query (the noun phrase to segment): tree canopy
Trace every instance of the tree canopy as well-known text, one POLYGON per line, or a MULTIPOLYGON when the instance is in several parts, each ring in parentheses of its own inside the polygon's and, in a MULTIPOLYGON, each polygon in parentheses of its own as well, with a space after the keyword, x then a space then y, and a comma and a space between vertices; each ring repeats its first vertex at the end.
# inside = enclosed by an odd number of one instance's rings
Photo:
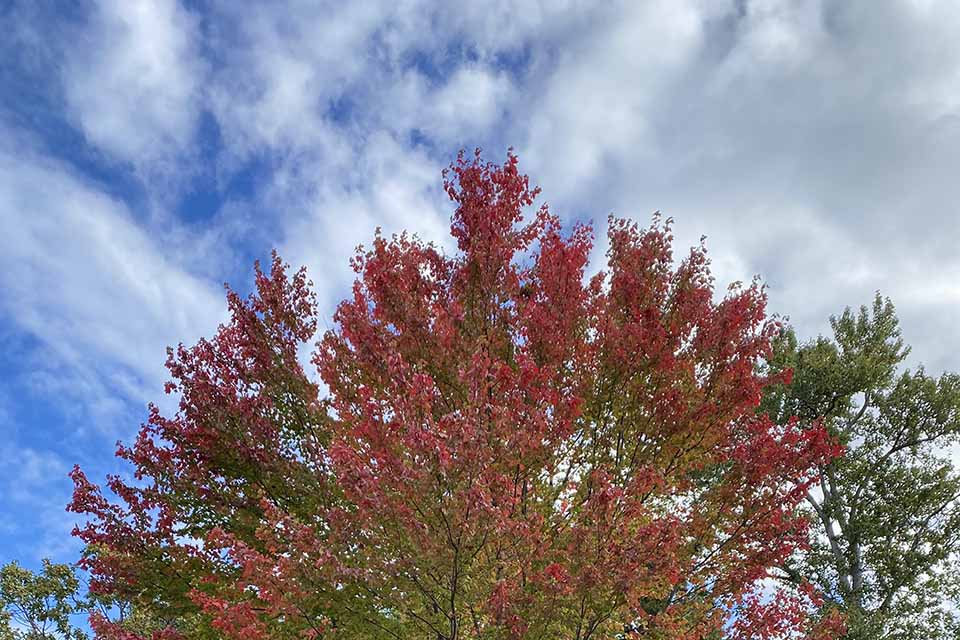
POLYGON ((801 345, 791 330, 775 339, 769 374, 793 370, 793 384, 768 386, 762 407, 782 422, 796 415, 803 424, 822 424, 846 446, 846 454, 820 466, 806 501, 817 524, 814 547, 785 566, 787 580, 811 581, 847 615, 850 640, 906 640, 914 638, 960 638, 960 621, 956 613, 960 571, 956 554, 960 533, 960 478, 948 455, 960 437, 960 376, 950 373, 932 377, 923 369, 901 370, 909 351, 902 338, 892 302, 877 295, 871 308, 849 309, 831 320, 833 338, 822 337, 801 345))
POLYGON ((12 561, 0 568, 0 640, 85 640, 86 635, 72 623, 71 616, 87 610, 86 603, 79 598, 79 582, 71 566, 43 560, 41 572, 35 573, 12 561))
POLYGON ((169 392, 179 394, 179 410, 169 417, 153 406, 136 440, 116 452, 132 465, 133 479, 107 478, 111 497, 75 468, 72 510, 87 519, 77 530, 94 594, 130 603, 143 617, 137 626, 96 613, 91 625, 99 638, 431 638, 786 638, 799 631, 826 638, 837 631, 837 619, 805 616, 821 598, 812 584, 778 591, 769 574, 805 544, 808 521, 796 508, 841 450, 817 422, 771 419, 757 410, 765 389, 790 375, 759 371, 781 327, 766 315, 766 295, 758 281, 717 294, 703 245, 674 261, 669 221, 655 220, 649 228, 610 218, 606 269, 588 278, 593 230, 580 224, 566 231, 546 206, 530 211, 537 194, 511 154, 502 166, 484 162, 478 155, 459 158, 444 175, 444 186, 455 207, 450 231, 457 248, 452 255, 409 235, 377 236, 351 262, 357 279, 312 354, 319 381, 306 374, 299 357, 317 333, 317 304, 304 271, 290 272, 276 254, 268 270, 256 269, 256 290, 248 299, 228 290, 229 319, 212 338, 168 352, 169 392))

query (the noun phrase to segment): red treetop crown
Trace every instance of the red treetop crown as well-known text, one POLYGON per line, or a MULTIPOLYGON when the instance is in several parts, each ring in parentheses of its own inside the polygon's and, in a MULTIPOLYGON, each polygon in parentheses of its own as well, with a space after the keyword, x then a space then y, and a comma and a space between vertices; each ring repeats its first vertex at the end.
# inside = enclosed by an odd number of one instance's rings
POLYGON ((301 369, 296 353, 315 333, 317 308, 302 270, 291 277, 275 255, 269 275, 257 269, 257 292, 246 300, 229 292, 231 320, 210 340, 169 353, 170 391, 180 392, 180 412, 167 419, 154 407, 134 446, 117 452, 134 466, 139 483, 108 480, 120 501, 112 504, 76 469, 72 510, 89 518, 75 533, 88 545, 82 564, 92 572, 94 591, 132 606, 137 620, 93 619, 98 637, 363 638, 706 638, 786 638, 799 631, 825 636, 837 630, 835 619, 815 625, 805 616, 812 590, 782 590, 761 598, 768 571, 806 541, 805 523, 794 511, 811 481, 810 471, 839 452, 822 430, 775 424, 756 411, 766 380, 756 373, 778 325, 767 319, 761 286, 734 287, 717 302, 705 249, 697 246, 678 264, 673 260, 669 219, 645 229, 611 217, 606 271, 586 279, 593 230, 580 224, 567 233, 544 205, 527 221, 522 214, 537 196, 510 153, 504 165, 484 163, 478 154, 459 158, 444 175, 444 187, 456 206, 451 227, 459 251, 452 257, 412 236, 378 237, 352 263, 357 275, 351 294, 339 307, 313 358, 328 392, 322 397, 301 369))

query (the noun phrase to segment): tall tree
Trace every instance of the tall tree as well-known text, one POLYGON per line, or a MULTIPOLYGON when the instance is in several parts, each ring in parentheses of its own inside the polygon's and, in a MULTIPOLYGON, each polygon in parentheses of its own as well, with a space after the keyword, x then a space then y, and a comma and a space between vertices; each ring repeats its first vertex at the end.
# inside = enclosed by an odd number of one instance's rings
POLYGON ((64 564, 56 564, 44 559, 41 572, 35 573, 13 562, 0 567, 0 640, 85 640, 85 634, 71 623, 71 616, 85 610, 86 606, 79 596, 79 582, 72 568, 64 564))
POLYGON ((849 310, 831 320, 833 338, 822 337, 801 345, 792 331, 785 331, 775 342, 769 369, 772 376, 792 368, 793 384, 768 386, 762 408, 777 420, 797 415, 803 425, 822 424, 846 445, 846 455, 821 466, 805 501, 819 533, 810 551, 786 565, 786 580, 810 580, 821 587, 830 606, 838 606, 847 614, 850 639, 903 640, 914 638, 960 638, 960 619, 956 614, 958 583, 957 545, 960 539, 960 476, 950 461, 950 450, 960 436, 960 376, 950 373, 932 377, 921 367, 914 371, 901 369, 909 350, 904 344, 892 302, 877 295, 871 309, 849 310))
MULTIPOLYGON (((766 318, 762 286, 733 287, 717 302, 704 247, 675 263, 669 225, 656 220, 648 230, 611 218, 607 272, 585 278, 593 231, 577 225, 567 235, 545 205, 525 221, 524 212, 537 196, 511 154, 504 165, 483 163, 478 155, 453 164, 443 183, 456 208, 450 229, 458 250, 452 257, 412 236, 378 237, 352 261, 358 278, 313 355, 326 392, 308 380, 296 357, 316 331, 315 304, 303 271, 291 276, 276 256, 269 274, 257 270, 256 293, 246 300, 229 292, 231 319, 212 340, 171 352, 168 362, 181 410, 169 419, 154 408, 134 445, 118 450, 134 467, 137 482, 108 481, 120 501, 112 502, 77 469, 72 510, 90 518, 76 533, 89 545, 83 559, 98 593, 129 599, 158 622, 153 637, 308 638, 601 638, 617 634, 640 638, 785 638, 810 628, 804 614, 816 593, 766 595, 768 570, 788 557, 806 538, 806 520, 795 513, 818 469, 839 452, 824 430, 774 422, 756 411, 768 378, 756 372, 779 326, 766 318)), ((99 637, 134 638, 128 630, 97 617, 93 625, 99 637)))

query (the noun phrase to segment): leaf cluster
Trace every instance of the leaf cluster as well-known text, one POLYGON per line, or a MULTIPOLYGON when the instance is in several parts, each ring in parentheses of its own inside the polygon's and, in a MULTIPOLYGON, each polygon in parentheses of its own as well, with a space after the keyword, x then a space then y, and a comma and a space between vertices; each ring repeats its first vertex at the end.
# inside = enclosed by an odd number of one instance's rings
POLYGON ((892 302, 877 295, 871 308, 849 310, 830 320, 834 335, 799 344, 792 330, 784 331, 775 341, 768 371, 774 375, 792 369, 793 384, 768 387, 761 407, 782 421, 795 414, 805 425, 822 424, 846 446, 846 454, 819 469, 817 485, 806 498, 818 535, 811 551, 785 566, 789 579, 810 579, 829 596, 828 606, 838 607, 848 615, 850 638, 880 639, 917 637, 956 638, 957 618, 952 602, 957 592, 957 545, 960 540, 960 479, 949 454, 960 438, 960 376, 950 373, 932 377, 921 367, 911 371, 902 368, 910 349, 904 344, 892 302))
POLYGON ((72 568, 64 564, 56 564, 44 559, 41 571, 37 574, 13 562, 0 567, 0 637, 4 640, 85 640, 86 635, 71 623, 71 616, 85 610, 85 604, 78 595, 79 582, 72 568))

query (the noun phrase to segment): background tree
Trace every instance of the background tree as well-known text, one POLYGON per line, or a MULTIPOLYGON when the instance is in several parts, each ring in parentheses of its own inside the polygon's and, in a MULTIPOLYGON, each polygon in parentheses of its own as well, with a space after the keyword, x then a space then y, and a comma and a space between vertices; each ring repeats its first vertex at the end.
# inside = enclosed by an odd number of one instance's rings
POLYGON ((71 616, 85 611, 86 607, 79 595, 79 582, 70 566, 44 560, 41 572, 35 573, 12 562, 0 567, 0 640, 84 640, 85 634, 71 623, 71 616))
MULTIPOLYGON (((316 330, 315 302, 302 270, 291 278, 276 255, 269 274, 257 270, 255 294, 245 300, 229 292, 231 319, 212 340, 169 353, 170 391, 180 392, 180 411, 169 419, 154 408, 134 445, 117 452, 134 465, 135 481, 109 478, 112 502, 77 469, 72 510, 90 518, 76 533, 88 544, 82 563, 92 572, 95 593, 130 601, 154 621, 153 638, 577 638, 785 638, 806 629, 812 589, 760 597, 770 568, 783 562, 806 539, 806 520, 795 514, 818 468, 839 452, 822 429, 772 421, 756 412, 767 378, 756 372, 779 328, 765 316, 766 297, 760 284, 733 287, 717 302, 704 247, 696 247, 679 263, 673 260, 669 222, 645 228, 611 218, 607 272, 585 279, 592 244, 591 228, 577 225, 567 235, 545 206, 523 219, 536 195, 511 154, 501 167, 477 157, 458 160, 445 175, 444 187, 455 205, 451 229, 458 251, 451 257, 411 236, 378 237, 352 261, 358 279, 313 354, 326 393, 306 377, 297 357, 316 330)), ((93 625, 98 637, 134 638, 129 629, 95 616, 93 625)))
POLYGON ((776 340, 768 372, 774 375, 792 368, 793 384, 768 386, 762 407, 778 420, 797 416, 804 425, 822 424, 848 447, 846 455, 821 466, 806 501, 819 533, 812 550, 784 566, 787 580, 808 580, 820 586, 831 606, 838 606, 848 615, 849 638, 863 639, 960 638, 955 605, 958 586, 957 544, 960 539, 960 478, 951 462, 951 449, 960 435, 960 376, 949 373, 937 377, 929 375, 923 369, 900 371, 909 350, 903 342, 893 304, 878 295, 872 305, 831 318, 833 339, 822 337, 800 345, 792 331, 786 331, 776 340))

